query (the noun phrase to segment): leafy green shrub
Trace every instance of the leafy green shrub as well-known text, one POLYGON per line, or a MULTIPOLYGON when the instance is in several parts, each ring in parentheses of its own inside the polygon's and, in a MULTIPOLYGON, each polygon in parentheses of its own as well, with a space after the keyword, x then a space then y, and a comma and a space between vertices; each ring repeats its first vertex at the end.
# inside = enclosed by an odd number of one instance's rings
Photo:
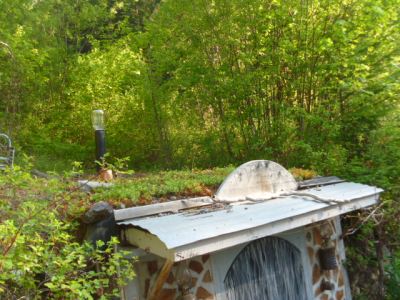
MULTIPOLYGON (((348 270, 353 281, 354 299, 382 299, 383 295, 389 299, 399 299, 400 282, 399 277, 400 271, 399 256, 400 228, 399 224, 400 212, 399 203, 400 197, 400 121, 395 113, 382 121, 382 125, 379 129, 372 131, 369 137, 369 146, 363 155, 353 159, 341 175, 346 178, 378 186, 385 189, 385 193, 381 197, 382 204, 378 212, 364 224, 356 234, 347 238, 346 244, 347 246, 348 270)), ((352 227, 357 226, 352 219, 359 223, 362 219, 367 217, 368 213, 362 213, 355 218, 355 216, 345 220, 346 227, 352 227)))
POLYGON ((400 299, 400 253, 398 250, 391 258, 390 263, 387 265, 386 270, 389 280, 388 278, 387 285, 387 299, 390 300, 400 299))
POLYGON ((115 238, 105 246, 100 241, 98 247, 94 248, 87 243, 79 244, 76 238, 76 228, 77 222, 72 219, 71 214, 75 206, 79 206, 84 196, 80 191, 75 191, 69 184, 55 179, 49 180, 35 179, 28 173, 16 166, 15 170, 0 174, 0 299, 14 299, 24 297, 32 299, 47 298, 52 299, 91 299, 95 298, 107 299, 119 293, 119 287, 134 276, 131 260, 125 257, 125 253, 114 251, 118 243, 115 238))

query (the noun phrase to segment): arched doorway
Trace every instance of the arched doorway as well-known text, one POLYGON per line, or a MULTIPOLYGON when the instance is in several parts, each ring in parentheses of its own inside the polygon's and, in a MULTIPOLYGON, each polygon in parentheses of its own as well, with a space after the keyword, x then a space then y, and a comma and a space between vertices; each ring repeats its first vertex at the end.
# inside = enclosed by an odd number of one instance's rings
POLYGON ((267 237, 252 242, 245 247, 237 256, 230 267, 224 280, 225 288, 227 292, 227 299, 232 300, 307 300, 307 296, 305 284, 304 275, 300 251, 292 244, 282 238, 274 237, 267 237))

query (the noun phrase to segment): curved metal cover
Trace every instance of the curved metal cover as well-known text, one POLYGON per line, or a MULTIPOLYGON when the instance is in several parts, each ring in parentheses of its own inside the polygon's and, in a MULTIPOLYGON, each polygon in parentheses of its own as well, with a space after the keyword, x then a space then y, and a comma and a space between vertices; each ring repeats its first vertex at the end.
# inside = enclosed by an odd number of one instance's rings
POLYGON ((292 175, 282 166, 272 161, 264 160, 254 160, 241 165, 230 174, 221 185, 215 195, 216 200, 232 202, 241 200, 262 198, 265 199, 275 197, 280 194, 290 192, 297 189, 297 183, 292 175))
POLYGON ((245 243, 259 238, 276 234, 323 220, 376 204, 380 194, 383 190, 375 187, 354 183, 343 182, 331 185, 303 190, 301 195, 282 196, 275 200, 263 201, 252 203, 239 203, 239 205, 229 205, 227 209, 213 210, 202 209, 198 211, 184 212, 156 217, 133 218, 118 222, 119 226, 124 226, 124 235, 129 243, 157 255, 178 261, 245 243), (317 199, 329 199, 335 202, 316 201, 317 199))

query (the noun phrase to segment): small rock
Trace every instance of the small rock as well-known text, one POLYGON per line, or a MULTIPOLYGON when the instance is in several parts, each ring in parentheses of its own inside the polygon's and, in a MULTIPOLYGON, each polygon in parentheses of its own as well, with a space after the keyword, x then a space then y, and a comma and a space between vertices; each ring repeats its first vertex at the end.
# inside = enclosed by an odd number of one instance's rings
POLYGON ((82 221, 87 224, 91 224, 97 222, 106 218, 113 214, 113 209, 111 205, 103 201, 99 202, 98 202, 91 206, 91 207, 84 215, 82 221))
POLYGON ((199 287, 197 290, 196 295, 196 299, 213 299, 213 296, 209 291, 202 287, 199 287))
POLYGON ((189 268, 199 274, 203 271, 203 267, 201 263, 195 260, 191 260, 189 264, 189 268))
POLYGON ((78 183, 80 185, 80 189, 86 192, 90 192, 98 188, 108 188, 114 185, 112 183, 102 182, 93 181, 83 180, 79 180, 78 183))
MULTIPOLYGON (((113 215, 110 215, 104 219, 94 223, 88 225, 85 235, 85 240, 90 242, 94 246, 96 246, 98 241, 100 240, 106 243, 110 240, 112 236, 119 236, 118 228, 113 215)), ((105 249, 105 245, 101 246, 100 245, 100 249, 105 249)))

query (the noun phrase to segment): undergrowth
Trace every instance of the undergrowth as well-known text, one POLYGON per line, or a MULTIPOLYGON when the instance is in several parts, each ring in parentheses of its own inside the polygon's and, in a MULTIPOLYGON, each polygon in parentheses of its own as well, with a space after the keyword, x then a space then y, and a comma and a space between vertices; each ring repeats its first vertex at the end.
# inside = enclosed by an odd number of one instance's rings
POLYGON ((87 199, 87 195, 76 188, 76 184, 64 178, 43 179, 34 177, 26 170, 16 167, 12 170, 7 170, 0 174, 0 299, 109 299, 119 294, 119 287, 134 276, 131 260, 127 258, 125 252, 114 252, 114 248, 118 243, 117 239, 112 239, 107 245, 101 244, 96 248, 85 242, 80 244, 76 237, 77 219, 77 212, 83 212, 85 208, 78 210, 87 199))
POLYGON ((94 247, 85 242, 80 243, 78 237, 79 220, 92 203, 102 200, 107 201, 116 207, 122 204, 131 206, 149 203, 158 197, 157 201, 163 201, 167 198, 182 196, 210 195, 233 168, 231 167, 208 170, 165 171, 160 173, 138 174, 125 178, 116 179, 110 189, 99 189, 92 193, 83 192, 75 179, 83 175, 80 169, 81 165, 75 162, 73 170, 61 176, 54 173, 48 178, 37 178, 30 173, 31 163, 23 168, 17 166, 0 174, 0 299, 16 299, 20 298, 39 299, 109 299, 119 294, 119 288, 134 276, 131 259, 128 259, 124 252, 115 252, 114 247, 119 244, 116 238, 109 243, 100 247, 94 247))

